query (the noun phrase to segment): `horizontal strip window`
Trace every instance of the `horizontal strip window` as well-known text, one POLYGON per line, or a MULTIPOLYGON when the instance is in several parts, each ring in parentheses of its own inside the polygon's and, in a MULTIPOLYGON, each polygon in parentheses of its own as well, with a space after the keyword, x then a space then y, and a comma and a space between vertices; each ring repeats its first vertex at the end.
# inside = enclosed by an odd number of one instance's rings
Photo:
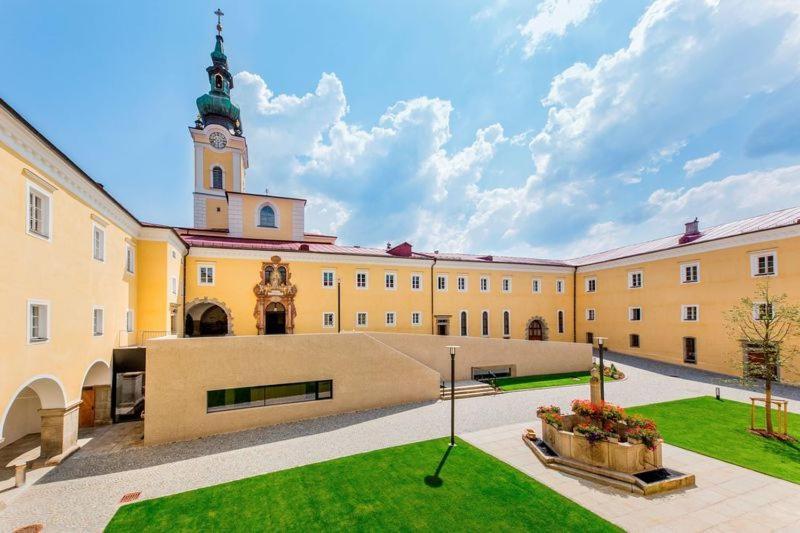
POLYGON ((306 382, 225 389, 207 391, 207 412, 213 412, 284 404, 305 402, 329 399, 333 398, 332 380, 323 380, 306 382))

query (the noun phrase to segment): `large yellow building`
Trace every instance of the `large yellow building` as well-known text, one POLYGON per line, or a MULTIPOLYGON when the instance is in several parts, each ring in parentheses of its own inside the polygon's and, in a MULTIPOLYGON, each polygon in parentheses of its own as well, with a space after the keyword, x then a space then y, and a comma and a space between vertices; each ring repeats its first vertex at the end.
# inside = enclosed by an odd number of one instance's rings
MULTIPOLYGON (((142 223, 9 106, 0 100, 0 173, 3 183, 0 235, 9 256, 0 265, 0 293, 9 312, 0 329, 0 448, 29 434, 42 432, 43 453, 56 461, 75 448, 78 425, 92 425, 141 412, 144 363, 141 346, 151 337, 364 331, 583 342, 602 336, 612 350, 727 374, 737 373, 733 358, 748 356, 724 330, 723 311, 753 291, 759 279, 770 278, 776 291, 800 295, 800 207, 706 229, 690 222, 681 234, 572 260, 557 260, 415 251, 409 242, 378 249, 338 245, 336 237, 305 232, 305 199, 246 193, 248 148, 238 108, 230 100, 232 80, 219 33, 208 72, 210 91, 197 100, 199 116, 189 131, 194 148, 194 228, 176 228, 142 223)), ((798 383, 800 376, 786 372, 781 379, 798 383)))

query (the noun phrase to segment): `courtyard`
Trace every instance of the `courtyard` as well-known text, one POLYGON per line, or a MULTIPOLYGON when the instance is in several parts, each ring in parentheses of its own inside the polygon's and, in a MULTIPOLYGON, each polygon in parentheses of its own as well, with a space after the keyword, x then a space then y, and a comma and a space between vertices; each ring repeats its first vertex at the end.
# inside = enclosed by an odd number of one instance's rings
MULTIPOLYGON (((184 442, 149 447, 129 446, 118 448, 108 442, 99 449, 90 442, 60 466, 47 472, 40 480, 22 489, 0 494, 8 508, 0 512, 0 528, 4 531, 39 522, 50 530, 102 531, 120 507, 119 501, 125 494, 141 492, 140 500, 156 498, 377 450, 440 438, 449 432, 449 403, 433 402, 336 416, 184 442)), ((787 520, 800 520, 792 514, 791 505, 797 508, 797 485, 680 448, 665 444, 665 462, 698 473, 697 489, 651 498, 636 498, 593 483, 545 469, 519 439, 523 428, 534 424, 536 405, 554 403, 566 409, 573 398, 588 396, 588 385, 525 390, 492 396, 458 400, 456 406, 457 435, 603 518, 630 531, 655 527, 659 516, 670 517, 690 501, 696 510, 703 510, 702 500, 721 511, 706 517, 735 522, 755 510, 753 504, 741 505, 740 496, 756 504, 768 495, 772 516, 786 506, 774 529, 787 526, 787 520), (755 490, 759 497, 747 496, 755 490)), ((716 381, 713 375, 670 367, 619 356, 611 356, 628 379, 606 384, 607 399, 627 407, 711 395, 719 385, 724 400, 746 401, 753 393, 716 381)), ((437 465, 421 459, 416 477, 430 475, 437 465)), ((781 392, 789 397, 794 413, 798 406, 792 388, 781 392)), ((750 521, 750 527, 764 530, 763 524, 750 521)))

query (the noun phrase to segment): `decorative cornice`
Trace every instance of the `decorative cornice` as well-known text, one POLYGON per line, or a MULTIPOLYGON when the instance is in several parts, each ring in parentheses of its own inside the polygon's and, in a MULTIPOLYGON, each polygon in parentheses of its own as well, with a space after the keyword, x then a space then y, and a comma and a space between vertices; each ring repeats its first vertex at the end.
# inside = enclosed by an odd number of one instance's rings
POLYGON ((164 242, 168 243, 178 250, 184 255, 188 253, 188 248, 184 242, 179 238, 171 228, 166 228, 150 227, 144 226, 139 235, 139 240, 146 240, 164 242))
POLYGON ((429 268, 434 261, 428 260, 412 259, 400 260, 393 258, 327 253, 299 252, 280 250, 227 249, 191 246, 188 256, 203 259, 222 259, 226 258, 241 259, 269 260, 272 256, 279 255, 284 262, 303 262, 325 264, 331 264, 338 263, 364 265, 374 264, 384 266, 409 267, 429 268))
POLYGON ((458 271, 463 270, 519 272, 542 273, 554 273, 571 274, 575 270, 572 266, 542 265, 507 263, 496 262, 498 263, 463 261, 440 260, 436 262, 437 269, 445 269, 458 271))

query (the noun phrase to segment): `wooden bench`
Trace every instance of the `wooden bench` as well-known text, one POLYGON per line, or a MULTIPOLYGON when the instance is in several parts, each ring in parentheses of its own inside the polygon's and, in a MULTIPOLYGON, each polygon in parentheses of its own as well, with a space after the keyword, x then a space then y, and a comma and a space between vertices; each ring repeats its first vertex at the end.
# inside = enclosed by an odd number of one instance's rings
POLYGON ((40 453, 37 447, 18 456, 10 461, 6 466, 6 467, 15 469, 15 487, 20 487, 25 485, 27 469, 31 463, 40 457, 40 453))

